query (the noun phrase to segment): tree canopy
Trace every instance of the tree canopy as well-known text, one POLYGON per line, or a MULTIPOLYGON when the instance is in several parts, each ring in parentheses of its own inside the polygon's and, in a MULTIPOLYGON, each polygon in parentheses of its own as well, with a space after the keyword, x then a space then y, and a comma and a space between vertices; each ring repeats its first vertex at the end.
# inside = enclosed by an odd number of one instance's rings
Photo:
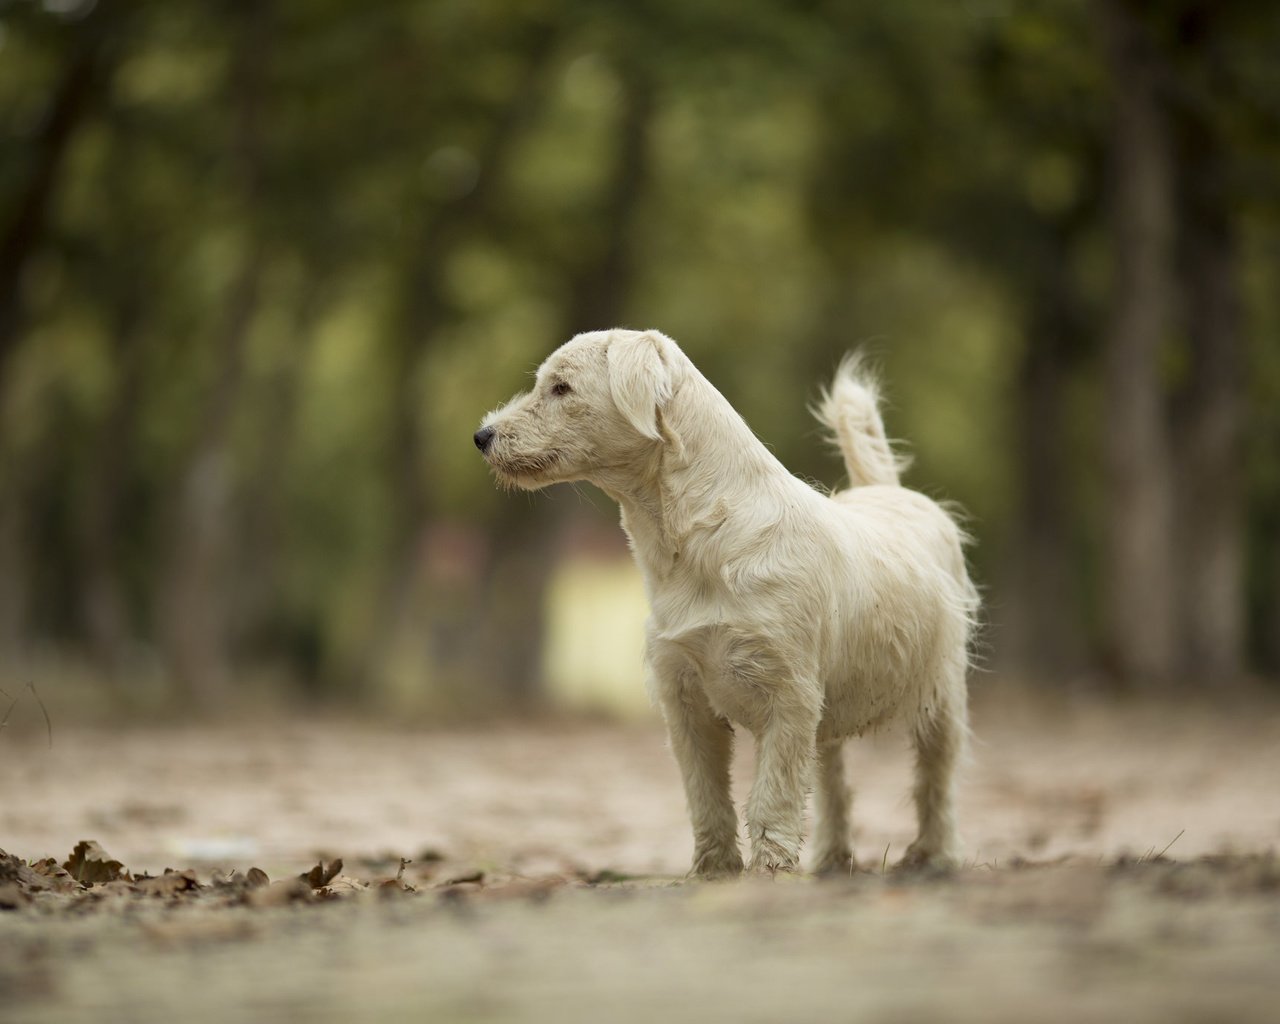
POLYGON ((0 651, 10 675, 42 664, 112 682, 114 693, 163 692, 211 703, 259 678, 290 679, 312 693, 457 705, 537 701, 542 599, 558 560, 613 517, 590 493, 526 499, 496 492, 468 441, 482 413, 519 389, 541 357, 578 329, 657 326, 675 337, 791 469, 830 485, 839 473, 805 408, 845 350, 865 347, 884 367, 891 429, 917 456, 908 483, 968 509, 976 572, 987 588, 990 664, 1048 680, 1088 674, 1212 685, 1280 667, 1280 319, 1276 224, 1280 206, 1280 18, 1264 5, 1130 0, 874 4, 861 0, 703 5, 562 0, 356 4, 334 0, 2 0, 0 27, 0 651))

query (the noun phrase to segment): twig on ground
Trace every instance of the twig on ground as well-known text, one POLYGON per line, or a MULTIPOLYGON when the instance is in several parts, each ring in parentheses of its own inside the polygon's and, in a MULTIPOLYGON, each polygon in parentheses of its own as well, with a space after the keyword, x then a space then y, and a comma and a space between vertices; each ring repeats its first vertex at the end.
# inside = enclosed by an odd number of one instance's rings
POLYGON ((1184 828, 1156 855, 1154 859, 1158 860, 1162 858, 1166 852, 1170 849, 1185 832, 1185 828, 1184 828))
MULTIPOLYGON (((49 749, 53 747, 53 734, 51 718, 45 705, 32 682, 28 682, 25 689, 29 691, 39 707, 45 720, 49 749)), ((23 696, 21 691, 15 698, 0 688, 0 695, 11 701, 3 717, 0 721, 0 730, 7 728, 12 712, 23 696)))

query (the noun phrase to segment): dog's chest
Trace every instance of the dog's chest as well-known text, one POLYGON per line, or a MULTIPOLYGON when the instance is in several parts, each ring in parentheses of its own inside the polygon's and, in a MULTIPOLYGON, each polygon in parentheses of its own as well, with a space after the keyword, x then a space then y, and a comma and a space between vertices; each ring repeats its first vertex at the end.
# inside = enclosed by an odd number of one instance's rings
POLYGON ((699 685, 716 713, 753 731, 762 726, 780 688, 796 685, 776 648, 762 635, 721 623, 715 623, 657 636, 652 642, 651 655, 672 678, 682 679, 685 685, 699 685))

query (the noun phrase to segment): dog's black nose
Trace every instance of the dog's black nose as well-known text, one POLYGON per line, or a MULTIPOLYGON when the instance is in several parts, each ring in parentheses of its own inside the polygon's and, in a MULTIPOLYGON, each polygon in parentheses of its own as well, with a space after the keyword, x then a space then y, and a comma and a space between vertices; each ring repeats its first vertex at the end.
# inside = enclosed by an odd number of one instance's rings
POLYGON ((477 431, 474 436, 474 442, 477 448, 483 453, 487 452, 495 433, 494 427, 486 426, 477 431))

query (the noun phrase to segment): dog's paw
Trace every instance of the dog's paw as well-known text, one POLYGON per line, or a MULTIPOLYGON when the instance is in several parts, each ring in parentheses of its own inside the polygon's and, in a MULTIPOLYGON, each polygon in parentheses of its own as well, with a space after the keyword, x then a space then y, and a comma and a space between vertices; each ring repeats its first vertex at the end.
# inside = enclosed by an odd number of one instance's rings
POLYGON ((813 874, 824 877, 846 877, 855 873, 857 867, 851 851, 847 848, 842 849, 838 848, 820 852, 815 858, 812 868, 813 874))
POLYGON ((752 840, 752 854, 749 869, 752 874, 773 876, 779 873, 794 873, 799 871, 799 844, 782 842, 776 839, 766 830, 762 830, 761 835, 752 840))
POLYGON ((959 866, 960 860, 958 852, 947 848, 939 849, 923 844, 918 840, 910 845, 903 857, 895 866, 895 871, 904 872, 917 872, 929 874, 939 874, 951 872, 959 866))
POLYGON ((732 847, 714 847, 696 851, 690 875, 705 880, 725 879, 736 877, 743 871, 743 859, 736 845, 732 847))

